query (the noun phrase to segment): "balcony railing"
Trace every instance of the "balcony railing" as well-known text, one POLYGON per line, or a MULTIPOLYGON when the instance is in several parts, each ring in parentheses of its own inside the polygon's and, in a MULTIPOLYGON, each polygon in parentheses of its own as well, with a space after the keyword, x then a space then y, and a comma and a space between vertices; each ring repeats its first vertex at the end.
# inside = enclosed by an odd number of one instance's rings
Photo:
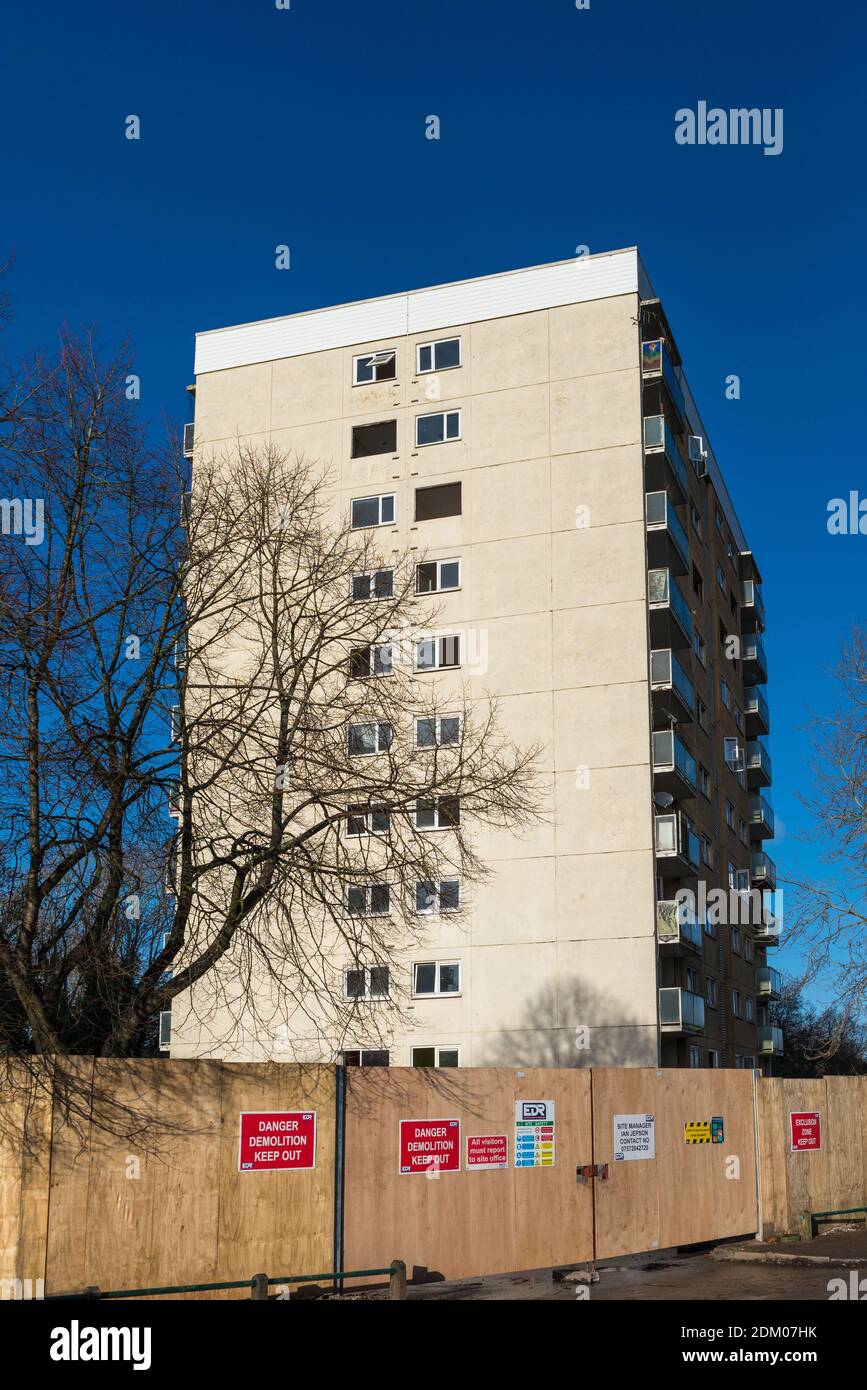
POLYGON ((757 687, 751 687, 745 693, 745 706, 746 732, 749 737, 755 737, 762 734, 766 735, 770 733, 770 720, 768 704, 764 696, 757 687))
POLYGON ((749 826, 751 838, 774 838, 774 817, 772 808, 764 797, 759 794, 749 798, 749 826))
POLYGON ((695 714, 695 690, 692 682, 680 660, 670 648, 651 651, 651 688, 654 699, 654 707, 668 714, 674 714, 678 719, 692 721, 695 714))
POLYGON ((772 859, 764 851, 752 855, 750 875, 752 884, 758 887, 773 890, 776 885, 776 868, 772 859))
POLYGON ((646 458, 646 475, 649 483, 654 487, 666 485, 666 464, 669 477, 675 481, 684 501, 688 495, 688 486, 686 466, 673 435, 667 423, 664 415, 644 416, 644 446, 646 458))
POLYGON ((755 580, 743 580, 741 584, 741 615, 742 627, 744 631, 764 631, 765 625, 765 609, 760 587, 755 580))
POLYGON ((689 539, 672 502, 666 490, 646 493, 646 518, 648 554, 649 563, 654 566, 667 564, 675 573, 684 574, 689 570, 689 539))
POLYGON ((675 796, 694 795, 697 788, 697 766, 694 758, 673 730, 653 732, 652 739, 654 788, 670 792, 675 796))
POLYGON ((658 872, 664 877, 668 876, 679 877, 697 873, 700 866, 700 841, 680 811, 655 815, 655 846, 658 872))
POLYGON ((650 612, 650 623, 652 639, 659 645, 677 649, 691 647, 693 630, 692 615, 686 600, 668 568, 656 568, 648 570, 648 597, 650 612))
POLYGON ((642 362, 642 374, 645 381, 662 379, 668 391, 672 403, 679 415, 682 422, 686 420, 686 409, 684 395, 669 354, 666 348, 664 338, 642 342, 641 346, 642 362))
POLYGON ((745 766, 748 784, 752 788, 770 785, 772 778, 772 766, 770 757, 763 743, 759 739, 746 742, 745 753, 745 766))
POLYGON ((765 684, 767 680, 767 661, 763 645, 757 633, 743 636, 742 642, 743 676, 745 685, 765 684))
POLYGON ((755 973, 757 998, 766 1001, 779 999, 781 991, 781 979, 780 972, 773 967, 761 966, 756 968, 755 973))
POLYGON ((775 1025, 758 1025, 757 1030, 757 1039, 759 1053, 764 1056, 782 1056, 784 1052, 783 1037, 782 1029, 775 1025))
POLYGON ((660 900, 657 904, 657 938, 659 945, 674 948, 674 953, 678 954, 684 949, 701 954, 703 950, 703 924, 697 920, 686 904, 675 900, 660 900))
POLYGON ((703 1032, 705 1023, 705 1001, 701 996, 680 987, 668 987, 659 989, 659 1017, 661 1030, 665 1032, 685 1034, 703 1032))

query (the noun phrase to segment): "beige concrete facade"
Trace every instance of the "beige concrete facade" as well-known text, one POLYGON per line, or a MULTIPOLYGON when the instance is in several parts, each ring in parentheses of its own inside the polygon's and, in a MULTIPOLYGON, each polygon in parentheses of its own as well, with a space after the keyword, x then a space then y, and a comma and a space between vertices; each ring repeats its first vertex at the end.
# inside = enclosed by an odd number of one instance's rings
MULTIPOLYGON (((196 381, 195 448, 213 450, 238 438, 272 442, 330 464, 335 508, 346 514, 354 497, 394 492, 396 524, 382 529, 383 554, 415 546, 425 559, 461 559, 461 588, 441 595, 441 623, 470 633, 468 659, 455 677, 481 699, 496 693, 505 725, 519 743, 531 734, 545 744, 546 821, 524 837, 484 831, 477 842, 493 876, 474 888, 460 925, 433 918, 428 947, 413 958, 461 963, 460 992, 411 1000, 412 1025, 389 1037, 390 1064, 411 1065, 414 1047, 458 1049, 460 1065, 690 1065, 689 1045, 721 1054, 721 1066, 756 1057, 755 1022, 739 1032, 707 1015, 701 1032, 659 1030, 659 986, 688 987, 684 962, 657 941, 657 898, 672 896, 655 860, 652 731, 662 727, 651 696, 647 529, 644 420, 648 407, 641 346, 648 333, 640 284, 635 290, 370 339, 199 373, 196 381), (412 499, 418 484, 462 482, 462 515, 415 523, 412 499), (350 447, 352 426, 385 419, 397 421, 397 452, 353 460, 350 447), (443 407, 462 412, 459 440, 416 448, 415 417, 443 407), (459 337, 462 365, 426 375, 416 372, 418 344, 459 337), (396 352, 395 380, 353 386, 353 358, 382 350, 396 352)), ((727 998, 731 975, 755 999, 754 967, 732 966, 718 936, 705 938, 692 967, 717 973, 719 991, 727 998)), ((715 588, 709 543, 689 528, 691 501, 717 493, 690 470, 688 497, 677 505, 710 589, 715 588)), ((690 822, 707 831, 715 856, 708 882, 721 882, 726 858, 717 821, 722 785, 690 822)), ((217 1049, 223 1057, 283 1056, 278 1040, 240 1036, 217 1049)), ((174 1031, 171 1054, 184 1057, 213 1049, 206 1039, 174 1031)), ((712 727, 723 738, 715 694, 706 693, 712 727)), ((698 733, 683 722, 676 730, 690 748, 698 733)), ((737 805, 746 816, 747 782, 740 778, 737 805)), ((690 679, 694 652, 680 653, 690 679)), ((695 610, 689 574, 680 582, 695 610)), ((336 1055, 324 1039, 320 1059, 336 1055)), ((745 688, 731 682, 742 705, 745 688)))

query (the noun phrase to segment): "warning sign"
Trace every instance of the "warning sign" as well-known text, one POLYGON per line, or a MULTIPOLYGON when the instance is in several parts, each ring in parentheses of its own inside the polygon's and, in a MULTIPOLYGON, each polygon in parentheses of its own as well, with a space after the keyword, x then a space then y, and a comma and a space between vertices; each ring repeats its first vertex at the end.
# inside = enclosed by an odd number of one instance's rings
POLYGON ((791 1140, 791 1152, 820 1150, 821 1146, 820 1121, 820 1112, 790 1112, 791 1140))
POLYGON ((239 1172, 311 1169, 315 1167, 316 1137, 316 1112, 240 1112, 239 1172))
POLYGON ((468 1170, 503 1168, 508 1167, 508 1136, 503 1135, 488 1135, 466 1136, 466 1166, 468 1170))
POLYGON ((555 1166, 555 1101, 520 1100, 515 1102, 515 1167, 528 1167, 555 1166))
POLYGON ((401 1120, 399 1126, 399 1174, 425 1173, 429 1170, 440 1172, 460 1171, 460 1121, 456 1119, 426 1119, 422 1120, 401 1120))
POLYGON ((688 1122, 684 1123, 684 1139, 687 1144, 724 1143, 724 1117, 714 1117, 709 1120, 688 1122))
POLYGON ((650 1159, 655 1158, 655 1116, 651 1114, 614 1114, 614 1155, 615 1161, 650 1159))

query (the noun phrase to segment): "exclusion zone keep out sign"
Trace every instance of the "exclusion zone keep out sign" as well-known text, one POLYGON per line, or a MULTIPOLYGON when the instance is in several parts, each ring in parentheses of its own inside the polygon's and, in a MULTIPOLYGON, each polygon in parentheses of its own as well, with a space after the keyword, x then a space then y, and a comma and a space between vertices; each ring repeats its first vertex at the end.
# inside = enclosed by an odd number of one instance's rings
POLYGON ((460 1121, 456 1119, 425 1119, 421 1120, 401 1120, 399 1127, 399 1171, 401 1175, 426 1172, 430 1169, 440 1172, 460 1171, 460 1121))
POLYGON ((791 1138, 791 1152, 818 1150, 821 1148, 820 1112, 790 1112, 791 1138))
POLYGON ((316 1135, 316 1112, 240 1112, 239 1172, 311 1169, 315 1167, 316 1135))

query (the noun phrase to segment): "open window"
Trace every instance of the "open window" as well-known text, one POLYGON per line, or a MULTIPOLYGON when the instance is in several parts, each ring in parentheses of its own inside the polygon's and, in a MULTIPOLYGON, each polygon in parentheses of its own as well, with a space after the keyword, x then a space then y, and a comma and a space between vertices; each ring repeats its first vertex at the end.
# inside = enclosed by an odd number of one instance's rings
POLYGON ((353 426, 352 431, 351 455, 352 459, 384 454, 395 454, 397 450, 397 420, 393 419, 364 425, 353 426))
POLYGON ((395 350, 389 349, 372 353, 358 355, 353 358, 353 385, 360 385, 395 379, 396 373, 396 355, 395 350))
POLYGON ((445 517, 462 515, 462 484, 458 482, 415 488, 415 522, 424 521, 445 517))

